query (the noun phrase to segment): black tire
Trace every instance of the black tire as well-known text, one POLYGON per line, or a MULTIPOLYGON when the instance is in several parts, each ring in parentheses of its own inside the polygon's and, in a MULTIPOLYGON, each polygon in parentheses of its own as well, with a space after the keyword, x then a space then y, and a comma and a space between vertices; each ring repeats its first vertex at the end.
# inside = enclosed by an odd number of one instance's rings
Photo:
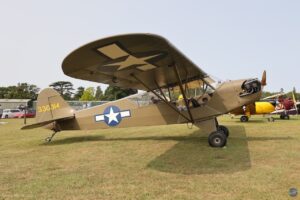
POLYGON ((218 130, 223 132, 228 139, 229 136, 229 132, 228 128, 222 125, 219 125, 218 128, 218 130))
POLYGON ((211 147, 218 147, 220 148, 225 146, 227 142, 227 138, 225 134, 221 131, 215 131, 217 132, 213 132, 209 135, 208 140, 208 142, 211 147))
POLYGON ((246 122, 250 119, 246 116, 241 116, 240 119, 241 122, 246 122))
POLYGON ((287 115, 286 114, 285 119, 289 120, 291 118, 289 117, 291 116, 287 115))
POLYGON ((283 114, 281 114, 280 117, 280 119, 285 119, 285 115, 283 114))
POLYGON ((8 117, 8 115, 5 115, 6 120, 8 117))

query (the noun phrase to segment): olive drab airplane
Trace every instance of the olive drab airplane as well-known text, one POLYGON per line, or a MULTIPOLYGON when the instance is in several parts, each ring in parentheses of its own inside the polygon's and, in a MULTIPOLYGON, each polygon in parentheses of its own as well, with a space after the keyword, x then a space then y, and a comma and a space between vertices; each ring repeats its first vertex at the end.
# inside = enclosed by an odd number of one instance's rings
POLYGON ((62 65, 63 72, 70 77, 127 88, 131 88, 139 90, 147 91, 83 110, 75 111, 67 104, 57 92, 49 88, 42 90, 38 97, 36 123, 22 128, 27 129, 44 126, 51 129, 55 132, 45 140, 50 141, 57 132, 65 130, 76 130, 99 129, 176 124, 191 123, 199 127, 208 134, 208 144, 213 147, 222 147, 226 145, 229 132, 225 126, 219 125, 216 117, 229 112, 239 107, 252 103, 260 98, 262 88, 266 83, 265 73, 261 81, 254 78, 223 82, 216 89, 210 76, 199 68, 163 37, 151 34, 130 34, 110 37, 92 42, 81 47, 74 51, 65 58, 62 65))

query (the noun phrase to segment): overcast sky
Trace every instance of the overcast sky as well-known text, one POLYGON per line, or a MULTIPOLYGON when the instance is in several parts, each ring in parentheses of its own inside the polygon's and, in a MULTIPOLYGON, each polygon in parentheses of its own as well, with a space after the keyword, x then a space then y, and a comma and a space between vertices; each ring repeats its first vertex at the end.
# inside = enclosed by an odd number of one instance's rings
POLYGON ((27 1, 0 0, 0 86, 14 85, 20 82, 26 82, 37 85, 41 88, 47 87, 50 83, 61 80, 70 81, 77 87, 82 85, 86 87, 99 85, 96 83, 73 79, 64 75, 61 68, 62 61, 73 50, 87 43, 110 35, 141 32, 154 33, 165 37, 201 68, 208 73, 223 80, 256 77, 260 78, 263 70, 267 70, 267 91, 279 91, 281 87, 288 91, 295 87, 300 89, 300 1, 281 1, 271 0, 232 1, 228 0, 212 1, 171 0, 169 1, 155 0, 83 1, 76 0, 64 1, 60 0, 42 1, 25 0, 27 1))

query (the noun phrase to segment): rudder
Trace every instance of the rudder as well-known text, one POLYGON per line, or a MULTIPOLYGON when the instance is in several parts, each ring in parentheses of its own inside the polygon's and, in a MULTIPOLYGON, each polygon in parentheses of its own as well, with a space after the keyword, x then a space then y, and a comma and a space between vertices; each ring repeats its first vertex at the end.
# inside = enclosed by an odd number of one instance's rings
POLYGON ((61 96, 58 92, 51 88, 46 88, 39 93, 37 101, 36 112, 36 122, 39 123, 47 121, 65 118, 69 117, 74 116, 74 112, 72 108, 69 105, 61 96))

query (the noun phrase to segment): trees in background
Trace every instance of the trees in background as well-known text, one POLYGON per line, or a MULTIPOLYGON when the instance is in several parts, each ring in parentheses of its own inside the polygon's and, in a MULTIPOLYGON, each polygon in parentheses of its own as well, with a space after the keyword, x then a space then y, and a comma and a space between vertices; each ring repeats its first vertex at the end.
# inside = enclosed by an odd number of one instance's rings
POLYGON ((138 93, 136 89, 123 89, 119 87, 115 86, 108 86, 105 91, 104 93, 104 97, 103 100, 107 100, 110 101, 120 99, 130 95, 138 93))
POLYGON ((40 89, 35 85, 26 83, 18 83, 16 86, 0 87, 0 98, 7 99, 29 99, 36 100, 37 98, 38 93, 40 89))
MULTIPOLYGON (((90 101, 94 100, 99 101, 99 100, 110 101, 120 99, 133 94, 137 93, 137 90, 133 89, 123 89, 119 87, 113 86, 108 86, 105 91, 104 94, 100 86, 96 86, 96 92, 95 89, 92 87, 85 89, 82 95, 79 99, 82 101, 90 101)), ((77 95, 78 91, 78 89, 76 93, 77 95)))
MULTIPOLYGON (((93 101, 91 100, 100 101, 102 100, 107 101, 116 100, 127 96, 133 94, 137 93, 137 90, 133 89, 121 89, 120 87, 112 86, 108 86, 104 92, 102 90, 100 86, 98 86, 95 88, 91 87, 85 88, 80 85, 74 93, 73 83, 66 81, 58 81, 48 85, 60 93, 65 100, 70 100, 93 101)), ((18 83, 17 85, 5 87, 0 87, 0 98, 5 99, 29 99, 36 100, 40 89, 35 85, 27 83, 18 83)))
POLYGON ((93 87, 89 87, 85 90, 84 90, 83 94, 80 98, 80 101, 91 101, 95 100, 95 96, 94 95, 95 91, 93 87))
POLYGON ((78 86, 76 93, 74 95, 73 100, 79 100, 83 94, 85 89, 84 87, 80 86, 79 88, 78 86))
POLYGON ((103 100, 104 98, 103 92, 100 86, 98 86, 96 87, 95 100, 103 100))
POLYGON ((74 91, 73 84, 71 82, 65 81, 58 81, 56 82, 55 82, 49 85, 51 87, 61 94, 65 100, 71 100, 72 98, 73 91, 72 93, 73 89, 74 91))

